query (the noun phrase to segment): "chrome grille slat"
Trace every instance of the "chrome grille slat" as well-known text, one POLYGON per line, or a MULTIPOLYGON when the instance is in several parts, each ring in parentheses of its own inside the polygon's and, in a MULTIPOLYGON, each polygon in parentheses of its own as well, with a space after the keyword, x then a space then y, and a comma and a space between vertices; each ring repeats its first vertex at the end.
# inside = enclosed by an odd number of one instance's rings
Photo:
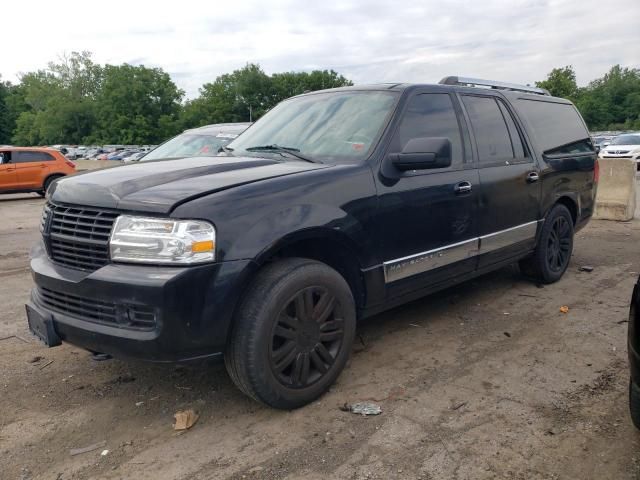
POLYGON ((109 248, 108 243, 112 227, 119 213, 92 208, 64 206, 48 203, 43 210, 42 229, 46 229, 45 238, 48 243, 48 251, 53 261, 71 268, 94 271, 109 263, 109 248))

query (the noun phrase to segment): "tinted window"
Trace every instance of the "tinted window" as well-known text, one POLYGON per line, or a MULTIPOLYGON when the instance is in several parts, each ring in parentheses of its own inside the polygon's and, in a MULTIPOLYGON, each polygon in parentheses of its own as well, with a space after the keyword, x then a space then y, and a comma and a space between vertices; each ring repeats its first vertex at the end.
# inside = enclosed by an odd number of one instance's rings
POLYGON ((457 119, 450 96, 446 94, 421 94, 411 99, 397 132, 393 147, 394 150, 401 151, 409 140, 416 138, 429 137, 442 137, 449 138, 452 148, 452 163, 460 162, 463 156, 463 151, 460 131, 457 119))
POLYGON ((13 151, 11 163, 25 163, 32 162, 53 161, 54 157, 49 154, 45 152, 19 151, 13 151))
POLYGON ((534 100, 521 98, 512 102, 521 117, 525 118, 535 136, 537 143, 544 153, 548 153, 561 147, 589 138, 589 134, 585 127, 581 118, 573 105, 541 100, 534 100))
POLYGON ((511 141, 514 153, 516 158, 521 158, 527 156, 521 136, 511 114, 503 103, 503 101, 497 101, 504 118, 507 125, 511 141))
POLYGON ((545 153, 550 154, 564 154, 587 153, 593 153, 593 148, 590 139, 586 139, 566 145, 559 148, 549 150, 545 153))
POLYGON ((478 150, 479 160, 482 163, 491 163, 500 162, 514 158, 514 154, 508 129, 503 116, 495 99, 487 97, 467 96, 463 96, 463 101, 469 115, 476 140, 478 150))

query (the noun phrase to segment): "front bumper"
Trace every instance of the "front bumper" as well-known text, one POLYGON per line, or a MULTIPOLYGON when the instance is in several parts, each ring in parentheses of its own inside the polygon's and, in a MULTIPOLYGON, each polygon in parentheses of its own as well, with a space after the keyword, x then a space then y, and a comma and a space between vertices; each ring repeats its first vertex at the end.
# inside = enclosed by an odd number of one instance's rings
POLYGON ((80 271, 55 264, 47 256, 43 244, 39 243, 32 251, 31 268, 36 287, 32 291, 28 305, 41 315, 52 318, 55 331, 62 341, 90 350, 125 357, 130 357, 159 362, 182 361, 221 355, 225 348, 234 309, 253 268, 251 260, 235 261, 185 267, 159 267, 139 265, 109 264, 93 272, 80 271), (138 310, 145 312, 145 326, 133 326, 122 321, 138 310), (104 311, 118 312, 105 321, 104 311))

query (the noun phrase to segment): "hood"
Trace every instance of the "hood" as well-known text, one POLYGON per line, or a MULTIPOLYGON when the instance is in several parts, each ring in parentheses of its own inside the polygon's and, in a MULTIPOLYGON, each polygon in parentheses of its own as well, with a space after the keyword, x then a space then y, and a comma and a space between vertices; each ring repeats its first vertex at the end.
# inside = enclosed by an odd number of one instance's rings
POLYGON ((53 184, 48 196, 52 202, 126 210, 168 213, 177 205, 195 198, 237 186, 277 177, 328 167, 328 165, 307 163, 296 161, 277 161, 270 159, 247 157, 192 157, 183 159, 156 161, 126 165, 91 171, 64 178, 53 184))

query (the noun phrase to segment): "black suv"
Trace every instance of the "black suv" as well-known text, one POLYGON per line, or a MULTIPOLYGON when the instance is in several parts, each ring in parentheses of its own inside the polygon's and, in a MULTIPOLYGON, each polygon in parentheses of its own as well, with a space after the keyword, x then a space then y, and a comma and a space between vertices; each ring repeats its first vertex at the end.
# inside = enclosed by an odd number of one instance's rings
POLYGON ((346 363, 354 337, 357 320, 519 260, 524 273, 546 284, 561 278, 572 254, 574 232, 585 225, 593 211, 597 177, 596 153, 582 118, 570 101, 552 97, 542 89, 449 76, 437 85, 391 84, 334 89, 297 96, 279 104, 226 147, 221 156, 144 163, 95 171, 60 180, 50 189, 41 224, 42 239, 32 250, 31 266, 36 286, 26 307, 30 329, 51 346, 64 341, 93 351, 154 361, 178 361, 222 356, 237 387, 253 398, 277 408, 295 408, 314 400, 334 382, 346 363))

